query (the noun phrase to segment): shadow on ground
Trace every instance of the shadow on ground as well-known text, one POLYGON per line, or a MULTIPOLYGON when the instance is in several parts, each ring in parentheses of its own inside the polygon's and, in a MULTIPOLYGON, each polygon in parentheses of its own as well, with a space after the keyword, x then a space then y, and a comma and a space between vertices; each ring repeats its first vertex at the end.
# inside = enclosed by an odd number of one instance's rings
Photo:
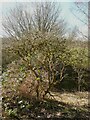
POLYGON ((62 102, 59 102, 55 100, 46 99, 46 100, 42 102, 42 101, 33 102, 35 103, 33 105, 29 104, 27 104, 29 105, 21 109, 18 109, 18 116, 13 116, 13 115, 6 119, 4 120, 48 120, 46 119, 53 120, 60 119, 64 120, 67 119, 65 120, 71 119, 76 120, 80 119, 78 120, 88 120, 89 118, 89 113, 88 109, 84 109, 85 107, 80 108, 79 106, 77 109, 77 107, 66 104, 62 102))

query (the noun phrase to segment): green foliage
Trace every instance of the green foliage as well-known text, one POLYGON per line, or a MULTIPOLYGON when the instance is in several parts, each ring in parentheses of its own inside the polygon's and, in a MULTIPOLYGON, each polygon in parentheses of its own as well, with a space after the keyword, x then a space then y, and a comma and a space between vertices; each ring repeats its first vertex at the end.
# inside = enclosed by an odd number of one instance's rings
POLYGON ((86 48, 73 48, 75 49, 71 49, 71 53, 72 55, 70 59, 70 64, 71 62, 72 66, 80 68, 87 68, 88 66, 88 49, 86 48))

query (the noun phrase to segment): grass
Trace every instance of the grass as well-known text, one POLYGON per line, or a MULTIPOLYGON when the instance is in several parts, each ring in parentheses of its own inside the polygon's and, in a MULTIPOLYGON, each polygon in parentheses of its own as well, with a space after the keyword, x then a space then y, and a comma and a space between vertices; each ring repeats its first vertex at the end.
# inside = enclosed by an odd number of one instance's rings
POLYGON ((52 92, 52 95, 53 93, 55 99, 50 98, 50 97, 46 99, 43 101, 37 101, 35 100, 31 105, 31 102, 30 101, 25 99, 24 97, 23 101, 24 99, 23 106, 25 107, 20 108, 20 105, 18 104, 15 106, 13 107, 18 107, 17 116, 13 115, 13 114, 9 116, 10 117, 3 119, 6 120, 40 120, 38 119, 42 120, 46 120, 48 119, 52 120, 59 119, 65 120, 69 119, 78 120, 78 119, 80 120, 84 119, 82 120, 87 120, 89 119, 88 102, 88 92, 83 92, 69 93, 63 92, 65 93, 56 92, 52 92))
POLYGON ((88 106, 88 92, 80 92, 70 93, 66 92, 62 93, 56 92, 51 93, 54 95, 57 101, 63 102, 67 104, 68 104, 79 107, 80 106, 88 106))

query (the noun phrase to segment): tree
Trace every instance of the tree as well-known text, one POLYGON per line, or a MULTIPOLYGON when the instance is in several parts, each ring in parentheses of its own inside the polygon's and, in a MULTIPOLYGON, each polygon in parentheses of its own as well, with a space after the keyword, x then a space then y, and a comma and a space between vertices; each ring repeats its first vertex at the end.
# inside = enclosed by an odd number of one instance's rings
POLYGON ((3 27, 5 31, 9 36, 14 37, 16 38, 14 39, 18 39, 23 36, 25 37, 26 36, 27 38, 27 34, 33 34, 33 32, 40 32, 45 33, 45 32, 54 34, 55 35, 59 35, 59 37, 63 37, 64 33, 65 35, 65 30, 66 26, 64 25, 66 25, 63 19, 62 20, 60 16, 61 10, 59 10, 60 5, 59 7, 57 4, 49 2, 44 2, 46 3, 37 3, 36 6, 34 6, 35 9, 32 8, 32 14, 33 14, 32 16, 30 12, 25 10, 24 8, 23 10, 23 5, 19 6, 18 6, 13 10, 11 10, 10 15, 8 15, 5 19, 3 23, 3 27))
POLYGON ((78 47, 77 49, 75 48, 70 51, 72 51, 71 54, 70 63, 73 67, 77 74, 77 78, 78 86, 77 90, 80 91, 81 91, 81 85, 83 81, 83 78, 85 69, 87 69, 88 63, 88 50, 84 48, 83 49, 78 47))
POLYGON ((64 71, 65 73, 65 68, 67 61, 68 56, 66 46, 66 41, 62 39, 62 40, 54 36, 51 36, 47 34, 47 36, 43 36, 40 32, 40 35, 35 41, 31 40, 31 38, 27 38, 20 42, 22 43, 20 45, 19 43, 16 49, 15 45, 13 49, 12 47, 13 52, 14 50, 15 52, 21 60, 22 61, 21 64, 25 66, 26 72, 27 74, 27 70, 31 70, 35 77, 34 80, 34 82, 36 82, 35 90, 36 92, 37 98, 38 100, 41 96, 42 94, 43 98, 49 93, 51 95, 50 91, 54 86, 56 84, 63 80, 63 79, 65 76, 64 71), (56 79, 57 75, 59 75, 59 80, 56 79))
POLYGON ((32 26, 31 25, 31 17, 30 13, 29 13, 24 9, 23 8, 22 3, 20 6, 16 6, 16 8, 12 9, 11 10, 8 16, 6 16, 7 17, 4 16, 2 17, 6 17, 4 19, 3 23, 2 21, 3 28, 6 33, 7 35, 8 33, 8 37, 10 37, 14 39, 14 38, 17 39, 21 39, 19 38, 23 36, 27 33, 30 33, 31 31, 32 26))
MULTIPOLYGON (((82 2, 75 2, 74 5, 73 9, 72 7, 71 10, 73 15, 80 21, 81 21, 82 24, 83 22, 83 26, 84 24, 87 28, 88 26, 88 19, 90 18, 89 11, 90 3, 82 2), (81 16, 83 17, 80 17, 81 16)), ((89 37, 83 33, 79 30, 78 31, 83 37, 87 39, 89 37)))
POLYGON ((67 40, 69 41, 67 42, 70 42, 75 41, 78 35, 78 28, 76 26, 71 30, 70 31, 69 36, 67 40))
POLYGON ((48 33, 53 33, 56 37, 56 35, 60 35, 58 36, 61 37, 65 34, 66 25, 65 27, 66 24, 63 19, 62 20, 60 16, 61 12, 60 5, 59 5, 56 3, 48 2, 44 2, 46 3, 37 3, 36 6, 34 13, 33 21, 34 29, 38 31, 41 31, 43 33, 47 32, 48 33))

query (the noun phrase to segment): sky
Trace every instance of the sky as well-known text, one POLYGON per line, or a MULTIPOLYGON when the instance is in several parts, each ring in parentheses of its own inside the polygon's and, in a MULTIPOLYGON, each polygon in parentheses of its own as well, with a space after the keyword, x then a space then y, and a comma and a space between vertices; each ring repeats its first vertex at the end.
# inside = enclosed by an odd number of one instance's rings
MULTIPOLYGON (((68 28, 69 26, 72 30, 76 25, 80 30, 81 31, 85 34, 87 35, 88 31, 88 30, 87 26, 86 26, 79 21, 71 12, 72 8, 74 7, 73 2, 88 2, 88 0, 47 0, 50 1, 60 2, 60 3, 62 10, 62 16, 65 20, 67 22, 68 28)), ((2 28, 2 24, 3 18, 2 20, 2 15, 7 15, 9 12, 9 10, 14 8, 16 3, 17 4, 20 2, 26 2, 24 3, 29 4, 27 3, 31 1, 32 2, 36 1, 34 2, 39 2, 42 0, 2 0, 4 1, 0 0, 0 36, 2 36, 3 32, 2 28)), ((43 2, 44 0, 41 1, 43 2)), ((82 17, 81 15, 80 17, 82 17)))

